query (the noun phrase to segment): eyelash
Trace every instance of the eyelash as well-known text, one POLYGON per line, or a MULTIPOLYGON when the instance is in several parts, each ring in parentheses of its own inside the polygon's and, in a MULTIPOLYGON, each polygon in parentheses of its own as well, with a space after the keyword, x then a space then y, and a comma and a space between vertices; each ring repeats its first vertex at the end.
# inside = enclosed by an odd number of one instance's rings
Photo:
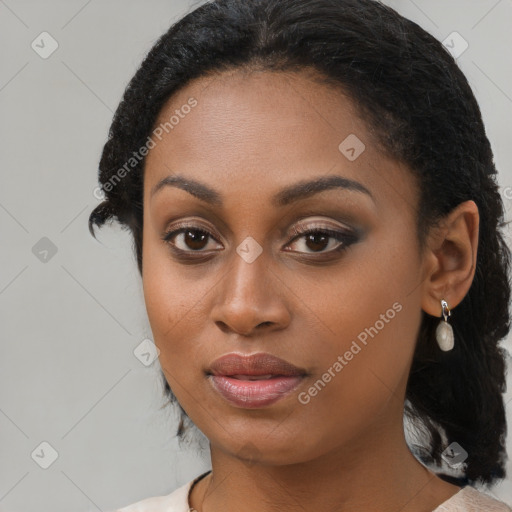
MULTIPOLYGON (((320 254, 318 255, 344 252, 351 244, 357 241, 357 235, 354 233, 339 231, 324 227, 314 225, 307 228, 296 226, 292 229, 293 238, 290 240, 289 244, 299 239, 311 234, 320 234, 325 235, 336 240, 341 244, 333 249, 326 251, 308 252, 288 251, 291 252, 297 252, 302 255, 306 254, 309 255, 320 254)), ((199 254, 209 251, 197 250, 198 251, 191 250, 187 251, 177 248, 171 239, 180 234, 189 231, 205 235, 215 240, 212 234, 208 231, 200 227, 192 225, 180 224, 174 229, 165 233, 161 239, 170 246, 171 250, 181 258, 198 259, 198 256, 191 256, 192 253, 199 254)))

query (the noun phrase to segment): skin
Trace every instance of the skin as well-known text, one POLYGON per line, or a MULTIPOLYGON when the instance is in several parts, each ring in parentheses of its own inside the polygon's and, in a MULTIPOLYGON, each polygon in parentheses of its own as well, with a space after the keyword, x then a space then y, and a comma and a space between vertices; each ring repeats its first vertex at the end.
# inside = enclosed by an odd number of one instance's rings
POLYGON ((406 444, 403 426, 403 408, 406 385, 422 315, 441 317, 440 299, 445 299, 453 310, 470 289, 476 262, 479 218, 475 202, 461 203, 429 236, 426 250, 420 254, 415 228, 419 191, 409 168, 383 154, 351 101, 339 91, 313 81, 308 73, 244 72, 237 70, 194 80, 166 103, 157 122, 164 122, 192 96, 199 102, 147 155, 144 180, 143 285, 148 316, 165 376, 183 408, 210 441, 212 473, 198 482, 191 491, 190 504, 199 512, 232 510, 257 511, 431 511, 459 491, 458 487, 443 481, 417 461, 406 444), (247 409, 231 405, 212 389, 205 372, 212 360, 234 351, 242 353, 269 352, 309 371, 297 390, 272 405, 258 409, 247 409), (283 187, 324 175, 337 175, 356 180, 370 191, 374 199, 360 192, 341 188, 326 190, 285 206, 275 207, 270 200, 283 187), (298 394, 309 389, 365 329, 374 325, 397 302, 402 308, 327 385, 305 405, 298 401, 298 394), (223 206, 210 205, 179 187, 165 186, 152 196, 150 191, 162 178, 176 174, 202 182, 223 195, 223 206), (341 252, 332 252, 340 244, 334 237, 314 242, 291 233, 292 226, 319 227, 358 232, 358 238, 341 252), (179 233, 172 240, 176 246, 202 259, 187 263, 172 254, 171 243, 161 240, 179 222, 211 232, 201 245, 179 233), (346 158, 337 147, 350 134, 355 134, 367 147, 354 162, 346 158), (250 235, 261 245, 262 253, 249 265, 235 250, 250 235))

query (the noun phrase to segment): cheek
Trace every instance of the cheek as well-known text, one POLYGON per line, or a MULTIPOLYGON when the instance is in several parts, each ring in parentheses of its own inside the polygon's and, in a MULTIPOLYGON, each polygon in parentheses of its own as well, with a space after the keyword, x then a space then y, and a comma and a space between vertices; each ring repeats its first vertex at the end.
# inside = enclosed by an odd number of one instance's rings
POLYGON ((349 350, 353 341, 357 341, 363 350, 356 359, 360 361, 362 352, 368 352, 376 362, 385 362, 412 350, 421 318, 421 302, 419 294, 420 264, 414 245, 403 242, 412 238, 407 234, 409 226, 405 225, 398 230, 377 229, 361 244, 353 247, 346 258, 319 279, 317 274, 303 275, 297 282, 297 288, 293 291, 307 307, 303 308, 304 318, 309 317, 322 329, 320 334, 330 340, 314 346, 324 365, 327 358, 335 358, 349 350))
POLYGON ((143 253, 143 284, 144 298, 149 321, 154 337, 154 341, 163 356, 170 351, 179 351, 179 342, 184 327, 192 325, 187 318, 187 314, 191 308, 195 288, 189 289, 184 285, 182 276, 176 271, 177 267, 171 264, 170 257, 165 249, 159 246, 157 242, 145 241, 143 253))
POLYGON ((186 403, 186 391, 179 391, 186 388, 194 389, 198 379, 202 378, 204 355, 199 341, 209 337, 202 334, 207 323, 209 298, 216 281, 214 277, 203 272, 206 277, 201 277, 190 267, 183 268, 172 260, 167 247, 162 243, 147 240, 143 256, 143 293, 148 317, 155 344, 160 351, 159 360, 163 371, 171 387, 181 403, 183 399, 186 403))
POLYGON ((332 332, 314 352, 316 371, 296 401, 303 432, 319 432, 318 436, 306 436, 302 440, 304 447, 312 451, 328 449, 333 439, 347 441, 361 433, 361 429, 375 422, 380 422, 385 425, 383 418, 395 411, 397 417, 401 417, 405 387, 421 317, 421 310, 415 294, 406 295, 411 291, 410 284, 415 274, 413 267, 396 266, 395 273, 390 274, 388 263, 382 259, 378 265, 374 264, 367 267, 362 263, 359 270, 365 278, 363 285, 355 280, 346 280, 342 291, 335 293, 337 301, 331 301, 329 321, 332 332))
POLYGON ((180 284, 179 276, 165 269, 158 271, 148 260, 143 282, 147 313, 154 341, 159 351, 159 362, 164 375, 179 403, 188 411, 193 408, 196 398, 190 403, 190 390, 197 388, 197 382, 201 375, 202 368, 197 365, 197 361, 201 361, 194 339, 200 338, 197 326, 201 325, 190 294, 180 284))
POLYGON ((332 400, 339 403, 354 403, 355 397, 363 403, 369 404, 375 392, 378 401, 386 398, 399 384, 408 370, 413 355, 421 319, 421 303, 418 284, 419 262, 412 246, 396 243, 389 233, 385 236, 374 237, 372 241, 353 254, 350 265, 332 274, 330 283, 323 283, 315 287, 308 302, 328 329, 322 329, 324 335, 323 342, 315 347, 315 377, 320 378, 329 370, 337 376, 332 379, 328 373, 323 380, 330 380, 320 394, 324 395, 326 403, 332 400), (337 359, 341 355, 342 363, 337 359))

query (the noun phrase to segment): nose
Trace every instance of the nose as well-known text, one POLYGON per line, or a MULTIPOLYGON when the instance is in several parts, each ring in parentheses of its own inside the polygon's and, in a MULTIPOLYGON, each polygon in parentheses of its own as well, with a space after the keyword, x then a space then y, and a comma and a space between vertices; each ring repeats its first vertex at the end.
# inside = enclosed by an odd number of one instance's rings
POLYGON ((232 261, 228 262, 229 269, 216 287, 218 294, 211 312, 212 319, 220 329, 227 333, 232 332, 245 336, 258 335, 265 330, 269 331, 283 329, 289 324, 291 317, 286 297, 287 288, 275 270, 270 267, 263 253, 254 261, 249 263, 235 253, 232 261))

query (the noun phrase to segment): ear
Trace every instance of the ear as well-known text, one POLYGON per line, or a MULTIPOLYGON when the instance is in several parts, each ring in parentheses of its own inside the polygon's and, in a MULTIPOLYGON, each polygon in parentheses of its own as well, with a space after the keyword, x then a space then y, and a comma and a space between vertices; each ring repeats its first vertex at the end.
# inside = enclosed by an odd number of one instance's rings
POLYGON ((422 309, 427 313, 433 316, 442 317, 441 299, 447 300, 448 306, 451 310, 460 303, 467 293, 472 283, 476 268, 479 228, 479 212, 476 204, 472 199, 460 204, 454 209, 441 221, 440 225, 435 227, 429 235, 424 257, 424 270, 422 292, 422 309))

